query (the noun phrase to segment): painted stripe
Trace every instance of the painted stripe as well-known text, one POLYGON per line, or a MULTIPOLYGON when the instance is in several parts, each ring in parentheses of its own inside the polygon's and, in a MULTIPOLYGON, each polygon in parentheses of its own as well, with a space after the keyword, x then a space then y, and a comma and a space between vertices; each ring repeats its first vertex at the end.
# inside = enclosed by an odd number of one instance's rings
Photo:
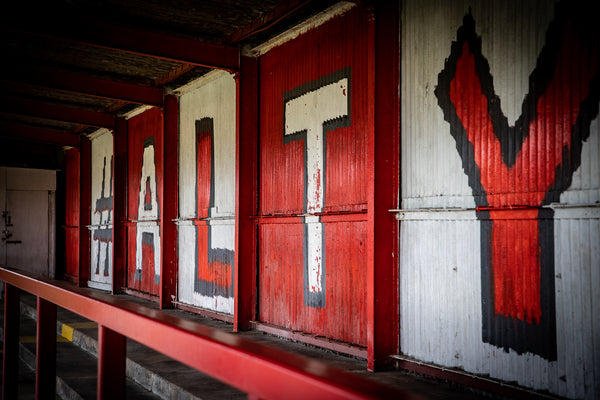
MULTIPOLYGON (((37 338, 35 337, 37 336, 21 336, 19 340, 19 343, 23 344, 32 343, 36 343, 37 338)), ((57 335, 56 338, 56 342, 62 343, 64 342, 68 342, 73 341, 63 336, 57 335)))

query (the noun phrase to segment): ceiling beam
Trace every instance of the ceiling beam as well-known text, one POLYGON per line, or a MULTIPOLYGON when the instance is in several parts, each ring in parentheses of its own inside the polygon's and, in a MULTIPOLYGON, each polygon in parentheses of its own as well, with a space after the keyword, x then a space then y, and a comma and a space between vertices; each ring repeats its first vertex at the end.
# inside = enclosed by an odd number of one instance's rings
POLYGON ((0 109, 4 112, 14 114, 25 115, 58 121, 74 123, 99 127, 104 127, 108 129, 114 130, 115 126, 115 116, 108 113, 96 112, 69 107, 56 105, 38 101, 19 98, 15 97, 4 96, 0 98, 0 109))
POLYGON ((206 43, 190 39, 171 36, 136 29, 128 28, 89 21, 71 19, 65 23, 58 21, 45 21, 42 26, 37 25, 26 28, 22 26, 7 29, 24 33, 28 33, 83 44, 178 62, 231 71, 237 71, 239 67, 239 48, 232 46, 206 43))
POLYGON ((279 4, 271 11, 263 15, 246 26, 231 33, 226 40, 227 43, 234 44, 238 43, 254 35, 270 28, 285 18, 312 2, 314 0, 289 0, 279 4))
POLYGON ((51 68, 45 68, 21 65, 1 69, 0 76, 4 77, 0 82, 13 83, 18 83, 59 90, 73 93, 124 101, 161 107, 163 103, 163 90, 158 88, 141 86, 84 76, 51 68))
POLYGON ((0 137, 37 142, 60 145, 75 147, 79 147, 80 143, 80 139, 79 135, 69 133, 65 132, 39 128, 21 124, 2 122, 0 122, 0 137))

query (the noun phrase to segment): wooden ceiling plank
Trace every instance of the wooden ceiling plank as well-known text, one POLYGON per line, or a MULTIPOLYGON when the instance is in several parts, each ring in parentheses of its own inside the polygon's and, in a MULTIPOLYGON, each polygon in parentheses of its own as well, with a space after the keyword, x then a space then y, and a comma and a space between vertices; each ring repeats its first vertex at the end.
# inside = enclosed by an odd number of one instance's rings
POLYGON ((75 147, 79 147, 80 143, 80 137, 77 135, 65 132, 50 130, 19 124, 0 122, 0 137, 44 143, 61 145, 75 147))
POLYGON ((26 66, 20 66, 11 72, 2 74, 5 78, 0 82, 17 83, 32 85, 52 89, 56 89, 67 92, 117 100, 122 100, 142 104, 157 106, 161 107, 163 104, 163 90, 158 88, 141 86, 85 76, 50 68, 45 68, 26 66))
POLYGON ((0 100, 0 108, 4 112, 14 114, 26 115, 59 121, 75 123, 99 127, 104 127, 108 129, 114 129, 115 125, 115 117, 111 114, 91 111, 56 105, 38 101, 13 97, 2 97, 0 100))
POLYGON ((239 49, 234 46, 206 43, 194 40, 112 25, 90 21, 72 20, 67 24, 56 24, 40 26, 34 26, 13 28, 7 27, 7 29, 23 33, 33 34, 90 46, 99 47, 172 61, 225 70, 233 72, 239 70, 239 49))

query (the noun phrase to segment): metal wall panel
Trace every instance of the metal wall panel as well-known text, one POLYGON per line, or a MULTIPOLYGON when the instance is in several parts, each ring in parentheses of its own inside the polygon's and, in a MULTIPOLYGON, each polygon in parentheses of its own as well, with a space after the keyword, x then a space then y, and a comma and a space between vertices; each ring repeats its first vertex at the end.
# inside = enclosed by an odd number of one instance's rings
POLYGON ((66 250, 65 259, 66 264, 65 269, 67 274, 74 278, 78 277, 79 265, 79 192, 79 168, 79 149, 73 148, 65 152, 65 186, 66 190, 65 203, 65 252, 66 250))
POLYGON ((94 138, 91 144, 91 200, 91 257, 89 286, 110 290, 112 286, 113 262, 113 183, 114 179, 113 142, 113 137, 110 132, 106 131, 100 135, 94 138))
POLYGON ((407 2, 403 3, 402 46, 402 197, 400 257, 401 352, 416 358, 445 366, 451 366, 573 398, 596 398, 600 393, 600 332, 596 316, 600 310, 599 298, 592 288, 600 284, 599 212, 600 196, 598 98, 600 43, 587 16, 592 14, 571 4, 553 2, 407 2))
POLYGON ((196 83, 197 87, 182 94, 180 100, 180 150, 179 154, 180 172, 180 194, 178 230, 179 236, 179 276, 178 297, 181 302, 233 315, 233 282, 235 239, 235 185, 236 85, 233 75, 220 71, 211 73, 196 83))
POLYGON ((127 287, 141 292, 158 295, 160 281, 161 239, 160 212, 163 181, 163 116, 160 110, 156 108, 151 108, 143 113, 130 119, 128 123, 128 148, 129 152, 128 167, 128 235, 127 287))
POLYGON ((260 60, 260 198, 259 213, 259 320, 289 329, 306 332, 364 346, 366 342, 366 232, 365 213, 367 206, 366 146, 370 112, 368 54, 367 26, 369 17, 364 9, 357 7, 266 53, 260 60))

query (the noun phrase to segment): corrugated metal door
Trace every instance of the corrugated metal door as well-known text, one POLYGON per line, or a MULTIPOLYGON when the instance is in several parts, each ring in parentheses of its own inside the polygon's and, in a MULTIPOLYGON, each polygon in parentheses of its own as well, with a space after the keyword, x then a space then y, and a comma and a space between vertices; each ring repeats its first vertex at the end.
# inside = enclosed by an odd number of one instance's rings
POLYGON ((408 355, 447 366, 454 366, 574 398, 599 396, 600 356, 595 338, 600 334, 596 316, 600 309, 600 295, 593 288, 600 283, 599 213, 600 191, 598 124, 600 38, 593 22, 585 17, 591 13, 574 4, 546 2, 511 2, 449 3, 408 1, 403 5, 403 108, 402 143, 403 175, 401 226, 401 350, 408 355))
POLYGON ((65 187, 66 191, 65 202, 65 240, 66 249, 65 260, 66 264, 65 269, 67 279, 73 281, 77 280, 79 267, 79 238, 80 180, 79 182, 80 160, 79 149, 74 148, 65 152, 65 187))
POLYGON ((202 78, 195 89, 181 95, 180 103, 180 194, 178 230, 179 238, 179 279, 178 294, 180 302, 233 315, 234 303, 233 292, 235 236, 235 130, 236 86, 233 75, 223 71, 214 71, 202 78))
POLYGON ((260 59, 260 205, 259 232, 259 320, 289 329, 320 335, 359 345, 366 345, 366 307, 365 303, 366 255, 366 184, 365 167, 369 112, 368 85, 369 80, 367 27, 368 14, 357 6, 346 14, 335 18, 301 36, 270 51, 260 59))
POLYGON ((106 131, 92 140, 91 171, 91 250, 90 279, 89 286, 108 290, 112 289, 112 282, 113 230, 113 179, 114 175, 113 148, 113 135, 106 131))
POLYGON ((163 182, 163 156, 162 152, 163 132, 163 116, 159 109, 153 108, 139 115, 132 118, 128 121, 128 237, 127 287, 148 294, 158 295, 160 281, 161 249, 160 211, 163 182))

